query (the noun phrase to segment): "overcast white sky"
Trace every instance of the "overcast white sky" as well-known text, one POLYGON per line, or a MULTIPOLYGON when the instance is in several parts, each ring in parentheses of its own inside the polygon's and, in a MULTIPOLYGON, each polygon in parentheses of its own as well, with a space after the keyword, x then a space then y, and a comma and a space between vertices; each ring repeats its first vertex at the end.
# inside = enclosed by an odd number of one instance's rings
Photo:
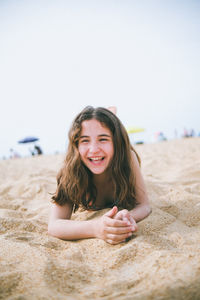
POLYGON ((152 137, 156 131, 163 131, 169 139, 174 137, 174 129, 178 131, 179 137, 183 132, 183 127, 189 129, 194 128, 197 134, 200 130, 200 1, 188 0, 170 0, 166 1, 138 0, 96 0, 86 1, 49 0, 19 1, 0 0, 0 80, 1 84, 0 93, 1 106, 0 129, 0 157, 9 155, 10 147, 23 152, 26 146, 17 144, 18 139, 31 135, 40 137, 40 144, 46 154, 65 150, 68 130, 71 122, 77 113, 86 105, 105 106, 116 105, 118 109, 118 116, 126 126, 140 126, 146 128, 145 132, 134 136, 135 140, 141 139, 147 142, 152 141, 152 137))

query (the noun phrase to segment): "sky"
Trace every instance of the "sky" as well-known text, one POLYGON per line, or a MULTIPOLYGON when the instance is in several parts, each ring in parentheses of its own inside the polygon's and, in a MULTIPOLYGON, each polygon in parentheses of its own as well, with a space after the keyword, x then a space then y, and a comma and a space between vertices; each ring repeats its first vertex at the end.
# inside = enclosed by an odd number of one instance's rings
POLYGON ((113 105, 117 106, 118 111, 117 115, 125 126, 137 126, 145 128, 144 132, 130 135, 131 141, 136 142, 141 140, 146 143, 155 142, 155 132, 162 131, 168 139, 175 138, 175 129, 179 139, 183 133, 184 128, 195 130, 196 134, 200 132, 200 1, 194 0, 90 0, 81 1, 75 0, 46 0, 22 1, 0 0, 0 99, 1 103, 0 126, 0 157, 8 157, 10 148, 14 149, 23 155, 29 155, 29 149, 33 146, 17 144, 19 140, 27 136, 35 136, 40 138, 38 143, 46 154, 52 154, 56 152, 62 152, 66 150, 68 131, 71 123, 77 114, 87 105, 108 107, 113 105))

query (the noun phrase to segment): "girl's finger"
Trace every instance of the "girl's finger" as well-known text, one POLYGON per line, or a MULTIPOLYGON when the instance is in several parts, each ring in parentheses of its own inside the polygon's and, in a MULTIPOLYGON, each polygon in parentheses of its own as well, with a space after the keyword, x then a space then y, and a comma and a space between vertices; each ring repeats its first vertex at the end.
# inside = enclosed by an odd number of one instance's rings
POLYGON ((114 241, 109 239, 107 240, 106 241, 106 242, 112 245, 115 245, 121 243, 116 241, 114 241))
POLYGON ((110 234, 119 235, 123 234, 132 233, 134 229, 133 226, 126 226, 124 227, 107 227, 107 233, 110 234))
POLYGON ((131 237, 132 235, 132 233, 128 232, 130 233, 122 234, 116 234, 118 235, 112 234, 108 234, 107 237, 108 240, 113 240, 115 242, 120 242, 127 238, 131 237))
POLYGON ((128 222, 131 226, 132 222, 130 221, 131 220, 126 217, 123 217, 124 222, 125 221, 127 221, 127 224, 128 222))
POLYGON ((129 222, 119 219, 118 221, 118 219, 106 218, 106 225, 110 227, 125 227, 130 225, 129 222))
POLYGON ((105 212, 105 216, 110 217, 111 218, 115 216, 118 211, 118 209, 115 205, 113 208, 106 213, 105 212))

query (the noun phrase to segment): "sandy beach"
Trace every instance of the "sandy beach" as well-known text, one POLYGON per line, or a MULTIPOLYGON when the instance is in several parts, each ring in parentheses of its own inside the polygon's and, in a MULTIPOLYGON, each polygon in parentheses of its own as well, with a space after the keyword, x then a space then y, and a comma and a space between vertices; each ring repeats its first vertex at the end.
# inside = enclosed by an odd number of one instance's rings
MULTIPOLYGON (((62 163, 64 156, 60 154, 0 161, 0 299, 19 300, 28 300, 37 299, 48 300, 67 299, 74 300, 78 299, 133 300, 161 300, 184 299, 196 300, 200 299, 200 138, 188 138, 152 144, 139 145, 135 146, 142 160, 142 171, 152 207, 152 214, 147 218, 138 224, 139 229, 132 239, 125 243, 114 246, 107 244, 103 240, 91 239, 75 241, 63 241, 47 235, 47 227, 50 198, 56 187, 56 175, 62 163)), ((107 211, 103 210, 96 212, 79 211, 73 215, 73 219, 85 220, 98 217, 107 211)))

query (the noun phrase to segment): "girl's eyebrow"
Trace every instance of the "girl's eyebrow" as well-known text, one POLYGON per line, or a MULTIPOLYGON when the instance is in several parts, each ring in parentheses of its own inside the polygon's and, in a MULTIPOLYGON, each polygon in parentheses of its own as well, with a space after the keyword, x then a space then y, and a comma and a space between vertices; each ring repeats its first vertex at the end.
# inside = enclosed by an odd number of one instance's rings
POLYGON ((112 137, 110 135, 106 134, 102 134, 98 135, 98 137, 112 137))
POLYGON ((90 136, 83 135, 85 136, 80 136, 80 140, 82 138, 88 138, 90 136))
MULTIPOLYGON (((100 137, 109 137, 110 139, 111 136, 107 134, 101 134, 97 136, 100 137)), ((84 135, 79 137, 81 138, 79 139, 84 138, 88 138, 91 136, 84 135)))

